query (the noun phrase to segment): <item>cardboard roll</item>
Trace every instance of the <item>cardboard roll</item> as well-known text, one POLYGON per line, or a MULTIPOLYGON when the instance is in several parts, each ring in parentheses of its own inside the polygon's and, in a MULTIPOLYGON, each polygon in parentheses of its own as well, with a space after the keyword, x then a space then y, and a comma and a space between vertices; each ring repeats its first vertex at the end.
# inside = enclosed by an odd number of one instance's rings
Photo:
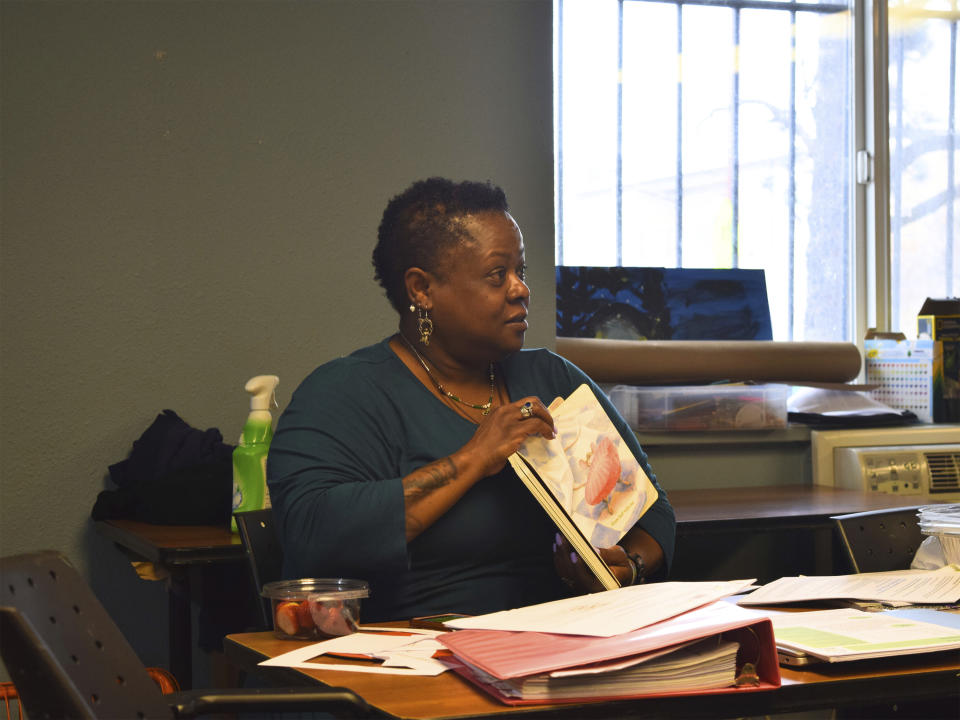
POLYGON ((681 383, 707 383, 721 381, 749 381, 773 383, 845 383, 858 378, 862 365, 860 353, 855 344, 842 342, 733 341, 688 340, 651 341, 556 337, 556 352, 586 372, 595 382, 646 385, 681 383))

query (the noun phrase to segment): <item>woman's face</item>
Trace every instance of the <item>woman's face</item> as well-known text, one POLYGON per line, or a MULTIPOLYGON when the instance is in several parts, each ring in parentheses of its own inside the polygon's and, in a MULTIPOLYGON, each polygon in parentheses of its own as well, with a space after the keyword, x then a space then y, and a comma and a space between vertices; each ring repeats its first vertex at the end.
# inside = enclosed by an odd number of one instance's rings
POLYGON ((522 235, 514 219, 506 212, 492 211, 469 216, 464 223, 472 239, 454 249, 446 260, 442 279, 435 278, 431 285, 432 315, 436 338, 447 352, 456 357, 489 361, 500 358, 522 347, 527 326, 527 316, 530 292, 524 281, 524 248, 522 235))

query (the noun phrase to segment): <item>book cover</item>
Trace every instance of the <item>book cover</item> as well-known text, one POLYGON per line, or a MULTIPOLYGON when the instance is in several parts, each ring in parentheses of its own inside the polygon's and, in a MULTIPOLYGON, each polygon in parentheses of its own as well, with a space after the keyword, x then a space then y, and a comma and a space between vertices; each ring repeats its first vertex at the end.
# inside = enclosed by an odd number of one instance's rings
POLYGON ((511 465, 571 544, 608 590, 620 585, 594 548, 614 546, 656 500, 658 493, 588 385, 583 384, 567 398, 555 400, 549 407, 558 435, 552 439, 530 436, 510 459, 511 465))

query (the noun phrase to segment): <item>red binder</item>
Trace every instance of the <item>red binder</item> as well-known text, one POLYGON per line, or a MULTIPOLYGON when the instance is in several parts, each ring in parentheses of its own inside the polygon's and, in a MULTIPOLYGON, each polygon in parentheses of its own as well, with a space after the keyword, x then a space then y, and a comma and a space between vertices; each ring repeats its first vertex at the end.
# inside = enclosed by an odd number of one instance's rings
POLYGON ((611 637, 600 637, 551 633, 480 630, 461 630, 441 635, 436 638, 451 651, 458 662, 454 670, 504 703, 512 705, 576 702, 694 694, 762 691, 780 687, 780 676, 773 630, 770 620, 722 601, 634 631, 611 637), (630 686, 618 688, 613 695, 600 683, 593 687, 589 675, 583 676, 583 693, 577 696, 527 698, 511 694, 504 690, 505 680, 521 680, 561 670, 580 668, 620 659, 625 660, 707 638, 730 640, 740 643, 736 658, 736 682, 724 687, 696 687, 685 689, 648 689, 632 693, 630 686))

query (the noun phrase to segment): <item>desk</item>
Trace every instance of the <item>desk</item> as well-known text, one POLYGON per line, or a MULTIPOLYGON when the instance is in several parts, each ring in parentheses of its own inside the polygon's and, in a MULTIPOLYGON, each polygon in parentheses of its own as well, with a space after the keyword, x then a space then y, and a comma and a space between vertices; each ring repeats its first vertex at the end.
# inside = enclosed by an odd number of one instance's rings
POLYGON ((241 539, 226 527, 161 525, 118 519, 94 522, 97 532, 111 540, 136 557, 156 564, 169 572, 168 595, 170 669, 185 690, 192 686, 192 641, 190 567, 215 563, 245 561, 246 555, 241 539))
MULTIPOLYGON (((923 496, 893 496, 807 485, 667 491, 678 518, 678 553, 674 580, 730 579, 736 577, 755 577, 759 566, 751 557, 739 559, 748 574, 721 562, 729 553, 723 539, 748 537, 763 545, 763 532, 776 533, 779 543, 771 550, 780 568, 790 552, 778 550, 787 539, 792 539, 805 553, 815 546, 807 540, 811 533, 819 540, 820 556, 829 557, 833 531, 830 516, 858 511, 933 502, 923 496), (686 553, 687 543, 696 538, 705 538, 707 548, 715 554, 705 553, 702 548, 686 553)), ((192 669, 192 641, 189 566, 244 560, 245 552, 240 538, 224 527, 156 525, 126 520, 108 520, 94 523, 98 532, 140 558, 157 564, 170 572, 169 609, 170 669, 189 687, 192 669)), ((795 572, 782 571, 779 575, 820 572, 828 575, 832 570, 825 560, 809 560, 795 572)), ((762 583, 776 578, 760 576, 762 583)))
POLYGON ((277 639, 270 633, 241 633, 227 636, 224 646, 227 659, 237 667, 283 685, 313 685, 344 687, 351 689, 388 717, 422 720, 502 716, 518 713, 573 718, 729 718, 838 707, 845 707, 957 697, 960 692, 960 657, 955 653, 928 654, 821 666, 812 671, 781 668, 782 688, 767 691, 643 699, 573 705, 541 705, 517 707, 504 706, 451 671, 436 677, 417 677, 260 667, 256 663, 307 643, 277 639))
POLYGON ((938 501, 935 495, 896 495, 809 485, 785 485, 781 486, 760 486, 667 491, 669 500, 676 511, 678 530, 688 534, 720 529, 780 529, 786 527, 813 527, 829 521, 830 516, 863 511, 929 504, 938 501))
POLYGON ((835 534, 832 516, 863 511, 922 505, 937 502, 937 497, 928 495, 894 495, 811 485, 782 485, 668 491, 668 496, 677 516, 677 544, 672 580, 730 579, 736 577, 757 577, 762 584, 785 575, 812 574, 842 574, 850 572, 835 534))

